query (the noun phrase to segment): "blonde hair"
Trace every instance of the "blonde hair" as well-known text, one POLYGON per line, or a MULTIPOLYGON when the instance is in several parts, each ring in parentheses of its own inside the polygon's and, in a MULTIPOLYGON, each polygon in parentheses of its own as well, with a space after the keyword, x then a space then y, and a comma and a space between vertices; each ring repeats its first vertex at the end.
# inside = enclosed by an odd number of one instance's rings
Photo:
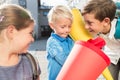
POLYGON ((59 19, 62 18, 67 18, 71 20, 72 22, 73 18, 72 13, 70 8, 68 6, 60 5, 56 5, 58 6, 54 6, 49 12, 47 16, 48 18, 48 22, 51 23, 51 22, 54 23, 59 19))
POLYGON ((0 32, 4 29, 8 27, 10 25, 14 25, 17 30, 20 30, 29 26, 30 24, 30 23, 34 22, 34 21, 29 11, 18 5, 12 4, 3 4, 5 5, 1 5, 0 8, 0 32))

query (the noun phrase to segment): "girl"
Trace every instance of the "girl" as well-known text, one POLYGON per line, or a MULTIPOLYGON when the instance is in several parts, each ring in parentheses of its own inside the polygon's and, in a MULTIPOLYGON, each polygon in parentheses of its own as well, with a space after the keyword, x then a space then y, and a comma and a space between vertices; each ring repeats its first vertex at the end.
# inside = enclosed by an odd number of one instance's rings
MULTIPOLYGON (((32 68, 28 58, 24 55, 26 53, 29 46, 31 42, 35 41, 34 40, 32 35, 34 27, 34 21, 29 12, 25 9, 17 5, 13 4, 9 4, 5 5, 1 5, 0 8, 0 80, 33 80, 32 68)), ((40 73, 40 67, 39 70, 39 75, 40 73)), ((36 79, 39 80, 39 77, 36 79)))

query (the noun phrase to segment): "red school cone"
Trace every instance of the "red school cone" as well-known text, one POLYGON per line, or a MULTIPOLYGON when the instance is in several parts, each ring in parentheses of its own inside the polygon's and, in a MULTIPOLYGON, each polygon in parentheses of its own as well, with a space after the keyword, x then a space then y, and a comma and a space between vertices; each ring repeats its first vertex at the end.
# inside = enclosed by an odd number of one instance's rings
POLYGON ((75 42, 75 45, 74 45, 72 50, 71 50, 70 54, 67 59, 62 68, 56 79, 57 80, 96 80, 98 77, 103 71, 110 63, 110 59, 101 51, 101 48, 105 45, 105 41, 101 38, 96 38, 95 40, 91 40, 91 39, 86 42, 84 41, 79 41, 75 42))

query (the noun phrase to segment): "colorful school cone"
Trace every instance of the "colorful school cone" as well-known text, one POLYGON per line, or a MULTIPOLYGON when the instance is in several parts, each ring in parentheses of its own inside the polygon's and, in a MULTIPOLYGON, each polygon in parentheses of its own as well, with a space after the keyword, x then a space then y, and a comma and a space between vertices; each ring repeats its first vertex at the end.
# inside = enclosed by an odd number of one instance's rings
MULTIPOLYGON (((84 27, 85 26, 84 22, 82 18, 82 16, 79 10, 80 9, 74 8, 72 9, 73 17, 74 17, 71 30, 70 34, 71 38, 75 41, 81 40, 86 41, 92 38, 92 36, 88 33, 84 27)), ((102 74, 106 79, 107 80, 113 80, 113 79, 109 70, 107 66, 106 68, 102 73, 102 74)))
POLYGON ((105 45, 105 41, 101 38, 100 39, 99 37, 94 40, 91 39, 87 41, 76 41, 75 44, 72 49, 70 53, 61 70, 56 79, 57 80, 96 80, 98 77, 106 67, 110 64, 110 60, 109 60, 108 56, 106 56, 104 52, 101 51, 101 48, 105 45))

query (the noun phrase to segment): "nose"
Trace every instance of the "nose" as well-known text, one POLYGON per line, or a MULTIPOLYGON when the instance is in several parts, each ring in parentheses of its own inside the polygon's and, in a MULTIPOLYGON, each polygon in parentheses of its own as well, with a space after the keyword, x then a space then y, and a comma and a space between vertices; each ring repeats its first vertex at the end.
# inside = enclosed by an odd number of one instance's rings
POLYGON ((68 28, 70 27, 66 28, 66 32, 69 33, 70 32, 70 28, 68 28))
POLYGON ((31 40, 31 42, 34 42, 34 37, 32 37, 31 40))

